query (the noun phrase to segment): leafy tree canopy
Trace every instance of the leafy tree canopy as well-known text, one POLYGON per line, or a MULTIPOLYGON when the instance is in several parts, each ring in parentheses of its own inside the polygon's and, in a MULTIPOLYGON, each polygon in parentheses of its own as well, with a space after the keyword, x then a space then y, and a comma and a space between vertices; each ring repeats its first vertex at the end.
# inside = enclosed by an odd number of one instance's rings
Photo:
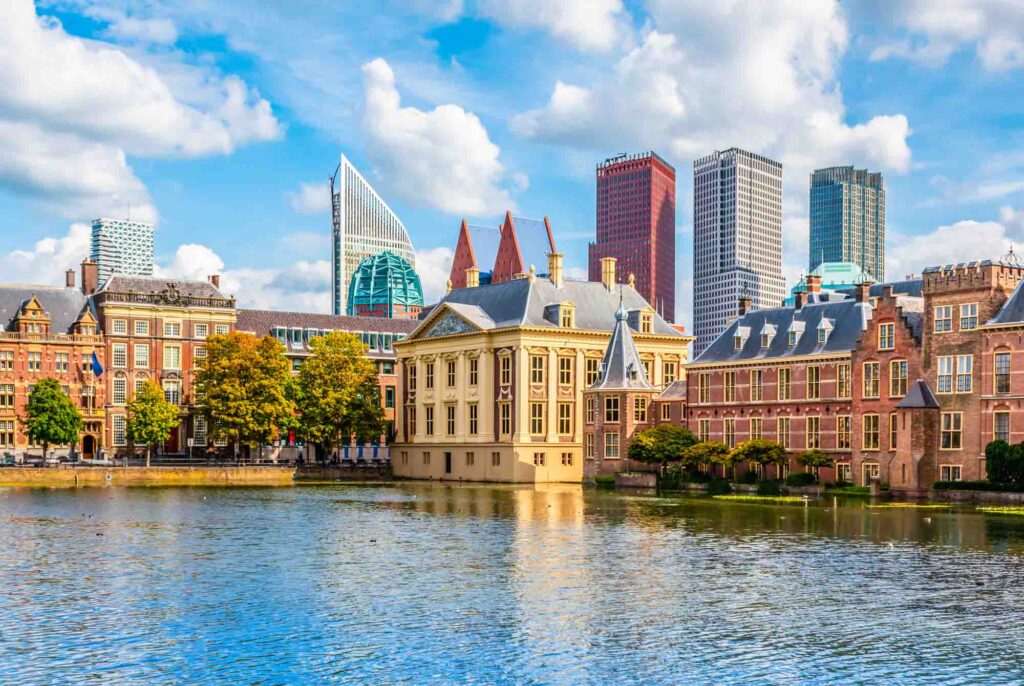
POLYGON ((170 436, 171 432, 180 422, 179 408, 167 400, 163 391, 155 382, 150 380, 139 389, 127 407, 127 435, 133 444, 147 446, 147 463, 148 463, 152 446, 166 442, 170 436))
POLYGON ((809 468, 813 468, 828 467, 832 465, 833 461, 832 457, 820 450, 816 449, 811 449, 801 454, 796 458, 799 463, 809 468))
POLYGON ((764 465, 772 464, 776 465, 785 464, 788 458, 787 452, 779 443, 764 439, 753 439, 739 444, 732 450, 734 462, 747 461, 764 465))
POLYGON ((77 442, 82 426, 82 419, 78 410, 56 380, 51 378, 39 380, 29 395, 25 416, 21 419, 31 440, 35 443, 43 444, 44 455, 52 444, 71 444, 77 442))
POLYGON ((651 463, 659 463, 682 460, 684 450, 697 443, 697 439, 688 428, 671 424, 660 424, 637 433, 630 444, 629 453, 630 459, 651 463))
POLYGON ((706 442, 698 442, 688 447, 683 451, 682 456, 684 463, 690 466, 695 466, 701 464, 723 464, 730 467, 733 463, 729 458, 730 451, 724 443, 712 441, 706 442))

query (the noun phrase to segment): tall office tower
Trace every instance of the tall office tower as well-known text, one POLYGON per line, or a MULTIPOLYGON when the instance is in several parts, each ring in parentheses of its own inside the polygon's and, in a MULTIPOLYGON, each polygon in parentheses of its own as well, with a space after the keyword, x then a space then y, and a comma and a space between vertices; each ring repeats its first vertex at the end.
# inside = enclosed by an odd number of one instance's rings
POLYGON ((342 153, 337 173, 332 179, 332 286, 333 314, 346 315, 349 279, 364 258, 388 250, 407 261, 411 267, 415 267, 414 248, 402 222, 346 157, 342 153))
POLYGON ((635 288, 667 321, 675 321, 675 200, 676 180, 674 167, 654 152, 612 157, 597 165, 596 241, 589 245, 589 281, 601 281, 601 258, 616 257, 619 281, 625 282, 632 273, 635 277, 635 288))
POLYGON ((782 267, 782 165, 770 159, 734 148, 721 152, 717 151, 694 162, 694 302, 693 319, 695 340, 693 353, 695 358, 716 339, 737 314, 740 296, 750 296, 754 309, 779 308, 785 295, 782 267))
POLYGON ((815 170, 810 177, 810 234, 809 269, 813 271, 823 262, 852 262, 879 282, 885 280, 885 194, 881 172, 872 173, 849 165, 815 170))
POLYGON ((113 274, 132 276, 152 276, 154 264, 153 234, 154 229, 152 224, 127 220, 101 218, 93 221, 90 258, 98 264, 98 281, 101 286, 113 274))

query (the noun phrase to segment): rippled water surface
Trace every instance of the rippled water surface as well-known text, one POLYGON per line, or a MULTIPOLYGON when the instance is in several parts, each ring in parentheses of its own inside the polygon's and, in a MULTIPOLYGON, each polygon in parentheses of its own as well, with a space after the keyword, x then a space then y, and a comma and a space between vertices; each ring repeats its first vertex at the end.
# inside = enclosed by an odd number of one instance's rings
POLYGON ((1021 684, 1024 679, 1024 521, 967 511, 873 510, 858 502, 805 507, 734 504, 698 499, 628 496, 567 486, 544 489, 425 485, 286 489, 0 489, 0 683, 138 684, 495 683, 552 684, 1021 684))

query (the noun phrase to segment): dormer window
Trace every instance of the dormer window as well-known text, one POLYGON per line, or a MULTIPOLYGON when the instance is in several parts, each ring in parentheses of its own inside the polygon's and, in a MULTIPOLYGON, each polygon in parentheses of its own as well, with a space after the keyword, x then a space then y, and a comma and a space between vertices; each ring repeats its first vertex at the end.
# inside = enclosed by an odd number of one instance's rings
POLYGON ((765 322, 761 330, 761 348, 765 350, 769 348, 776 334, 776 327, 765 322))
POLYGON ((575 307, 570 304, 563 303, 559 309, 559 323, 561 328, 575 328, 575 307))
POLYGON ((817 342, 824 345, 827 341, 830 334, 834 327, 832 320, 823 317, 817 328, 817 342))
POLYGON ((640 333, 652 333, 653 329, 653 313, 649 312, 640 312, 640 333))
POLYGON ((740 351, 743 346, 743 338, 737 334, 734 338, 734 351, 740 351))
POLYGON ((738 326, 734 335, 734 351, 740 351, 749 337, 751 332, 749 326, 738 326))
POLYGON ((788 332, 788 347, 795 347, 798 341, 799 335, 797 331, 792 330, 788 332))

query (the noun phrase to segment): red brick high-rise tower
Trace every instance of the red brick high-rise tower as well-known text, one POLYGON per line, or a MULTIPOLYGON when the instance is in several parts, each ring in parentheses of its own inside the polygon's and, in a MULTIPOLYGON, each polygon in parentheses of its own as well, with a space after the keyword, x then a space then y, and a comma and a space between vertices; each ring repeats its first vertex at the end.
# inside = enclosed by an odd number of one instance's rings
POLYGON ((675 321, 675 169, 656 153, 647 152, 610 158, 597 166, 596 241, 589 246, 589 279, 597 282, 601 277, 601 257, 616 257, 618 281, 626 282, 630 274, 635 275, 635 288, 667 321, 675 321))

